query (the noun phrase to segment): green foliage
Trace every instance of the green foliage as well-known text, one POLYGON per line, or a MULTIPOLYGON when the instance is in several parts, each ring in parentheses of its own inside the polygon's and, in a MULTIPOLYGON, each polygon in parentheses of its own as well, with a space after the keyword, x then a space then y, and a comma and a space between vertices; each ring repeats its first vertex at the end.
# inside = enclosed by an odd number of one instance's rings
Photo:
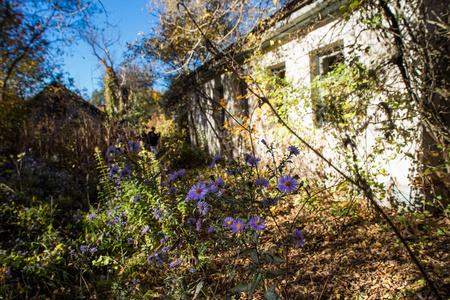
POLYGON ((104 94, 105 92, 103 87, 100 91, 96 90, 94 90, 91 96, 90 102, 94 105, 97 106, 101 106, 105 104, 105 96, 104 94))
MULTIPOLYGON (((316 237, 306 232, 307 241, 298 229, 307 226, 308 218, 298 216, 305 209, 311 209, 311 217, 325 208, 318 208, 317 193, 312 194, 309 187, 304 189, 297 175, 289 178, 291 185, 283 183, 282 177, 296 172, 289 167, 299 152, 293 145, 283 157, 278 158, 272 144, 264 142, 271 164, 262 168, 260 159, 248 154, 238 161, 215 157, 209 168, 193 170, 164 170, 158 161, 138 144, 122 139, 109 148, 105 161, 100 153, 97 154, 99 173, 102 178, 98 186, 100 197, 98 202, 88 202, 80 185, 65 172, 60 172, 25 155, 14 157, 14 161, 4 161, 1 166, 0 215, 0 262, 0 296, 9 299, 15 297, 27 298, 31 294, 37 297, 89 297, 146 299, 166 296, 170 298, 211 297, 258 297, 263 294, 268 299, 279 299, 288 286, 285 281, 298 266, 291 253, 306 255, 316 237), (300 206, 293 218, 286 219, 283 211, 297 198, 300 206), (231 226, 224 221, 232 219, 231 226)), ((327 210, 337 218, 358 222, 362 218, 351 200, 343 203, 332 201, 327 210)), ((431 215, 420 215, 416 217, 397 217, 397 222, 408 228, 416 226, 416 219, 426 220, 431 215)), ((329 191, 331 195, 358 196, 344 183, 329 191)), ((331 226, 329 240, 339 233, 331 226)), ((435 234, 444 236, 446 231, 441 227, 435 234)))
MULTIPOLYGON (((288 255, 284 250, 295 241, 291 231, 282 231, 269 207, 284 200, 288 195, 272 186, 266 190, 266 185, 259 187, 253 183, 258 177, 258 167, 252 161, 258 159, 247 156, 247 163, 233 162, 228 164, 216 157, 210 168, 222 172, 228 170, 227 183, 215 172, 211 171, 199 177, 208 176, 217 180, 206 184, 201 180, 196 186, 206 192, 202 201, 192 199, 196 187, 190 187, 194 183, 185 181, 187 171, 181 170, 168 175, 161 173, 156 163, 145 150, 135 154, 121 142, 115 148, 110 148, 108 169, 101 163, 104 174, 102 185, 106 191, 103 195, 103 205, 92 211, 86 228, 92 242, 88 247, 95 247, 102 256, 95 261, 95 265, 106 265, 110 268, 121 262, 126 268, 121 272, 132 274, 133 269, 139 267, 150 268, 163 273, 168 277, 165 281, 163 291, 173 297, 183 297, 206 288, 203 283, 200 287, 195 280, 202 274, 208 274, 209 264, 218 258, 210 259, 225 250, 230 259, 237 261, 243 259, 251 261, 246 279, 251 281, 232 288, 231 292, 248 292, 252 294, 263 285, 264 280, 271 280, 285 274, 287 270, 278 266, 288 262, 278 255, 288 255), (259 241, 268 217, 273 219, 284 242, 279 245, 268 248, 259 241), (233 233, 222 223, 228 216, 244 225, 233 233), (254 230, 251 219, 256 216, 260 219, 263 225, 260 229, 254 230), (204 212, 199 205, 204 202, 207 208, 204 212), (148 260, 143 261, 139 258, 147 256, 148 260), (112 260, 106 257, 117 257, 112 260)), ((269 180, 277 182, 283 173, 283 168, 274 168, 269 170, 270 174, 269 180)), ((296 153, 295 149, 277 164, 286 165, 296 153)), ((268 295, 275 294, 273 289, 267 291, 268 295)), ((272 153, 273 149, 268 145, 268 152, 272 153)), ((298 235, 298 242, 303 243, 298 235)))
POLYGON ((155 126, 161 133, 161 137, 158 148, 158 159, 165 168, 172 170, 178 168, 194 168, 204 166, 208 158, 206 151, 201 148, 195 148, 190 145, 187 129, 179 125, 172 120, 161 117, 157 119, 155 114, 152 118, 153 120, 148 123, 147 127, 155 126))

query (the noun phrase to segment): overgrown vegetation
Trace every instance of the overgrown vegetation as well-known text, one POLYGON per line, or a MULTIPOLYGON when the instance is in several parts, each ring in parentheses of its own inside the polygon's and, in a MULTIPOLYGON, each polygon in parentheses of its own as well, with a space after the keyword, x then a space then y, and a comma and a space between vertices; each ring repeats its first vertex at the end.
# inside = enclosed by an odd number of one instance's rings
MULTIPOLYGON (((24 1, 1 1, 2 48, 0 142, 0 299, 98 298, 113 299, 443 299, 450 293, 449 187, 448 90, 448 8, 437 15, 426 2, 352 1, 333 14, 329 33, 355 26, 375 36, 387 49, 381 60, 364 60, 372 50, 357 41, 347 46, 348 56, 335 56, 321 72, 312 64, 310 77, 306 85, 298 85, 278 67, 267 68, 266 54, 284 55, 278 48, 288 43, 287 36, 267 41, 273 25, 289 16, 290 10, 309 3, 301 1, 153 1, 160 14, 158 30, 130 46, 125 63, 115 63, 108 50, 112 42, 86 18, 96 10, 92 2, 66 1, 49 7, 55 18, 45 18, 24 1), (91 105, 58 83, 53 83, 36 96, 36 88, 58 77, 45 62, 49 58, 47 34, 70 23, 69 14, 87 21, 78 29, 104 67, 103 90, 94 92, 91 105), (395 179, 389 187, 380 178, 392 178, 388 165, 396 158, 412 159, 410 182, 416 196, 411 203, 399 198, 395 179), (211 93, 205 87, 210 71, 231 80, 239 89, 236 103, 228 99, 223 86, 211 93), (170 90, 162 95, 152 89, 153 80, 159 71, 173 73, 170 90), (150 151, 145 135, 153 125, 161 134, 156 158, 150 151)), ((326 17, 316 14, 309 25, 291 33, 301 39, 326 17)), ((344 48, 340 42, 329 48, 308 52, 311 63, 321 52, 344 48)))
MULTIPOLYGON (((144 299, 227 298, 308 299, 320 296, 324 298, 367 297, 367 296, 408 298, 416 296, 431 297, 419 273, 411 267, 401 245, 390 232, 389 225, 379 221, 374 211, 367 207, 358 192, 345 182, 319 192, 315 183, 297 175, 291 160, 299 154, 297 146, 289 146, 280 162, 274 157, 272 146, 264 140, 268 157, 260 158, 249 154, 236 161, 216 156, 210 166, 189 170, 181 169, 161 170, 158 162, 138 144, 122 140, 109 148, 105 161, 98 152, 97 162, 101 177, 99 202, 86 202, 86 195, 93 187, 82 186, 67 173, 55 170, 27 155, 17 158, 15 166, 2 165, 2 257, 1 293, 3 298, 90 297, 144 299)), ((448 263, 448 218, 390 211, 389 215, 415 249, 420 250, 422 262, 438 274, 448 274, 450 267, 448 263)), ((447 276, 432 276, 433 281, 445 292, 449 284, 447 276)))

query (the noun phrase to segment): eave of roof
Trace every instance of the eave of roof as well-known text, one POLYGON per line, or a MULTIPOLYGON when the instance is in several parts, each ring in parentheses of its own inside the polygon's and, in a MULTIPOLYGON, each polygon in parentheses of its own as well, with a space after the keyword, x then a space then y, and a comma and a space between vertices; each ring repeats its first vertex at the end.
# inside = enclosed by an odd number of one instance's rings
POLYGON ((70 90, 64 85, 58 82, 54 81, 47 86, 40 92, 29 101, 35 105, 39 105, 39 99, 48 100, 51 96, 55 96, 51 90, 52 88, 61 89, 60 93, 61 92, 66 94, 69 96, 68 99, 77 103, 83 107, 83 109, 90 110, 92 111, 100 117, 104 117, 104 112, 103 112, 95 106, 82 98, 82 97, 76 94, 70 90))
POLYGON ((279 10, 272 16, 261 22, 261 24, 253 29, 240 43, 231 45, 223 52, 190 73, 188 77, 193 76, 197 79, 202 78, 204 81, 224 73, 225 66, 224 59, 229 53, 238 53, 232 58, 239 63, 243 63, 246 59, 250 57, 254 49, 240 52, 234 50, 238 46, 246 43, 249 34, 262 34, 272 30, 261 44, 261 49, 266 49, 270 47, 270 41, 274 39, 278 41, 278 37, 294 33, 300 29, 310 24, 314 16, 318 13, 326 15, 338 10, 340 6, 344 5, 349 1, 345 0, 294 0, 279 10))

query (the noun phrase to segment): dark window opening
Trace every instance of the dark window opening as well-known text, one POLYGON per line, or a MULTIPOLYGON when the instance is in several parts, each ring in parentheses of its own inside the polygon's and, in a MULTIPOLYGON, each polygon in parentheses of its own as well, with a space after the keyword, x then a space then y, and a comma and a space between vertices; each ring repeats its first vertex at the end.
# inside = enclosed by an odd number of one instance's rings
POLYGON ((283 63, 276 66, 269 68, 270 75, 274 77, 274 81, 269 84, 268 89, 270 93, 274 93, 276 102, 274 102, 274 107, 275 109, 279 109, 284 106, 286 105, 286 97, 283 96, 282 93, 278 93, 278 91, 283 89, 286 85, 286 68, 285 63, 283 63))
MULTIPOLYGON (((310 54, 310 75, 311 81, 315 80, 319 76, 322 78, 334 70, 338 64, 344 61, 343 48, 343 41, 339 41, 335 43, 322 48, 310 54)), ((326 117, 327 105, 321 95, 321 91, 317 88, 313 88, 311 91, 311 97, 313 105, 314 125, 318 128, 323 127, 326 122, 326 117)))
POLYGON ((319 73, 320 76, 324 76, 333 71, 339 63, 343 62, 344 59, 343 54, 341 51, 337 51, 339 52, 334 52, 329 54, 325 54, 321 56, 318 57, 319 73))
POLYGON ((270 70, 271 75, 276 77, 276 84, 279 85, 283 85, 283 83, 286 77, 286 70, 284 62, 282 65, 276 67, 272 67, 270 70))
POLYGON ((248 117, 249 115, 249 105, 247 97, 247 89, 246 85, 243 82, 239 82, 239 94, 241 106, 242 111, 243 111, 245 116, 248 117))
POLYGON ((225 115, 225 108, 224 108, 219 104, 224 102, 224 88, 222 87, 220 87, 216 89, 218 98, 217 104, 214 106, 216 106, 216 110, 218 113, 218 120, 219 124, 218 124, 220 128, 218 129, 222 130, 226 120, 225 115))

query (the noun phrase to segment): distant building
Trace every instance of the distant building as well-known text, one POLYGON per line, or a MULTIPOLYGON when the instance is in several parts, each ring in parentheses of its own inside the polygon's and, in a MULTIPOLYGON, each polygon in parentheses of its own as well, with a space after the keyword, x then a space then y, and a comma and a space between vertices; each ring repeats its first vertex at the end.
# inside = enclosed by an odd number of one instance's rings
POLYGON ((27 134, 25 145, 38 155, 42 157, 52 158, 58 161, 67 163, 74 162, 83 162, 92 161, 95 147, 100 145, 104 142, 102 135, 103 131, 102 121, 105 117, 103 112, 68 89, 63 85, 54 81, 28 102, 29 116, 32 126, 27 134))

